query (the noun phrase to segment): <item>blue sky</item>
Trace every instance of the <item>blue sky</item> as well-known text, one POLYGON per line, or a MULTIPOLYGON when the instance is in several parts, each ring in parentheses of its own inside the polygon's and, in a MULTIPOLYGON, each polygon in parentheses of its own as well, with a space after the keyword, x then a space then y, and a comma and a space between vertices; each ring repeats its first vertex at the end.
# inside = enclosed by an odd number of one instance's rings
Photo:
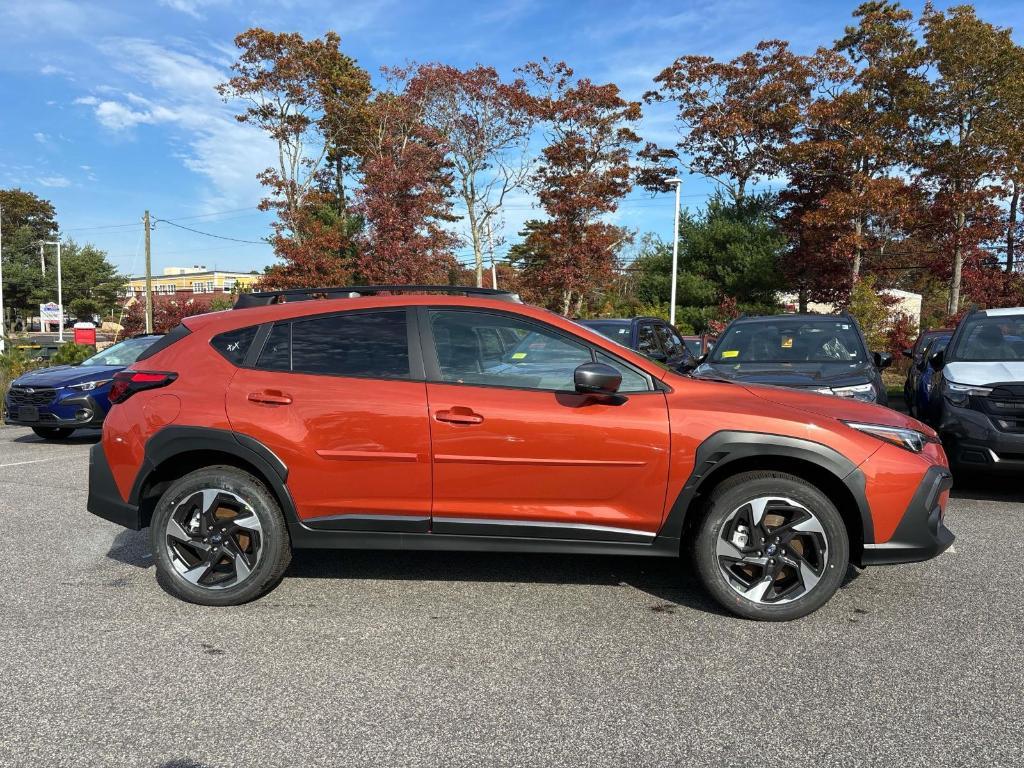
MULTIPOLYGON (((141 271, 141 212, 225 237, 256 241, 268 234, 270 217, 254 209, 263 193, 254 176, 274 160, 267 140, 233 119, 233 111, 212 90, 224 78, 234 57, 233 36, 252 25, 316 36, 331 28, 342 34, 342 48, 368 70, 409 61, 441 61, 459 66, 488 63, 508 74, 518 64, 544 56, 566 60, 577 72, 599 82, 616 81, 632 99, 650 88, 652 77, 681 54, 733 57, 765 38, 789 39, 799 53, 839 37, 857 2, 742 0, 691 2, 512 0, 500 3, 375 0, 171 0, 124 2, 55 0, 3 0, 0 11, 0 187, 21 186, 53 201, 65 235, 103 247, 123 272, 141 271)), ((219 240, 158 223, 153 236, 154 267, 199 264, 226 269, 259 269, 274 260, 270 247, 219 240)), ((670 237, 673 201, 636 192, 624 202, 616 223, 670 237)), ((1003 26, 1024 27, 1024 2, 976 2, 981 17, 1003 26)), ((641 132, 646 138, 670 143, 674 132, 669 108, 647 108, 641 132)), ((510 203, 505 232, 512 239, 519 224, 534 213, 529 196, 521 195, 510 203)), ((706 181, 687 177, 683 204, 697 208, 711 191, 706 181)))

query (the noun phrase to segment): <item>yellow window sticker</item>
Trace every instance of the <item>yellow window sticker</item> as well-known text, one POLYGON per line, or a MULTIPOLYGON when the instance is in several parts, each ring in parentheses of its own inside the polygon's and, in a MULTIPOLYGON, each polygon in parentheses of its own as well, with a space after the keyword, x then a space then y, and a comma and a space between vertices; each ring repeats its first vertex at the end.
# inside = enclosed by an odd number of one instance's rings
POLYGON ((781 346, 785 349, 792 349, 794 341, 793 337, 783 337, 781 346))
POLYGON ((516 360, 523 359, 527 357, 527 353, 523 352, 516 352, 511 355, 511 359, 516 360))
POLYGON ((739 351, 737 350, 724 350, 722 353, 722 358, 733 358, 738 357, 739 351))

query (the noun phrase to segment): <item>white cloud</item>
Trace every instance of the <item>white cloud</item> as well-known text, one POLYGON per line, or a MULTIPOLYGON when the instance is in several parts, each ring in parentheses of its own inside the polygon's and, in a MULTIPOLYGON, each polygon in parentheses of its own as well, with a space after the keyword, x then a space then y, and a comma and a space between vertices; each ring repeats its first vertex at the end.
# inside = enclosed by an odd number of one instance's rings
POLYGON ((149 40, 134 38, 104 40, 99 47, 111 66, 130 78, 132 86, 118 90, 107 87, 92 89, 105 95, 102 100, 88 95, 75 101, 93 107, 96 120, 109 131, 127 133, 147 127, 171 130, 168 139, 173 146, 167 152, 180 158, 184 166, 207 181, 209 186, 199 197, 201 210, 211 210, 252 205, 266 193, 256 179, 257 173, 277 162, 273 145, 260 131, 235 119, 236 107, 224 103, 213 88, 230 76, 225 67, 214 64, 200 52, 188 52, 159 45, 149 40))
POLYGON ((41 132, 35 132, 32 137, 39 143, 44 145, 48 143, 48 137, 45 133, 41 132))
POLYGON ((59 175, 40 177, 36 179, 39 184, 46 187, 50 187, 61 188, 71 186, 71 181, 63 176, 59 175))
POLYGON ((40 74, 45 76, 60 75, 68 74, 67 70, 57 66, 48 64, 40 68, 40 74))
POLYGON ((203 15, 201 11, 204 7, 223 4, 223 0, 159 0, 161 5, 186 14, 196 19, 202 19, 203 15))

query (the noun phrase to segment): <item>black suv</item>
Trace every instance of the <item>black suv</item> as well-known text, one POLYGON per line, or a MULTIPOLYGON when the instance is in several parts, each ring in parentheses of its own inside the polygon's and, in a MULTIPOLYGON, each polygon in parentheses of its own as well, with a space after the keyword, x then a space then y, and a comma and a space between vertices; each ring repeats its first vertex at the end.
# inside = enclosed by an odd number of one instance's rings
POLYGON ((692 369, 696 364, 696 360, 675 328, 663 320, 653 317, 636 317, 635 318, 593 319, 576 321, 580 324, 612 340, 670 368, 684 371, 692 369))
POLYGON ((974 311, 961 321, 946 349, 931 357, 930 363, 936 372, 928 412, 923 415, 943 439, 950 460, 956 468, 1018 473, 1024 471, 1024 307, 974 311))
POLYGON ((799 388, 823 394, 888 405, 887 393, 880 372, 892 363, 892 355, 886 352, 870 353, 856 320, 851 315, 780 314, 780 315, 738 318, 729 325, 694 373, 697 378, 735 380, 745 382, 799 388))

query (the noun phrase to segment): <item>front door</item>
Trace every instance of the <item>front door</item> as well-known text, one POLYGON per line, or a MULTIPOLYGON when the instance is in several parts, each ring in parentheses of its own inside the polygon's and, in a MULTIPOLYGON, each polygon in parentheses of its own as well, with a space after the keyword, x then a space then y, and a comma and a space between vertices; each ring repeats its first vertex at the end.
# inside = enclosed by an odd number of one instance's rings
POLYGON ((288 468, 288 485, 302 522, 316 528, 424 532, 428 531, 431 487, 427 407, 425 383, 411 372, 405 309, 349 312, 275 323, 254 368, 239 368, 227 392, 227 411, 233 430, 257 439, 277 454, 288 468))
POLYGON ((427 351, 427 366, 435 370, 427 386, 434 479, 433 532, 648 542, 661 525, 669 463, 669 430, 666 401, 646 374, 592 348, 587 343, 556 328, 504 313, 440 308, 425 313, 433 343, 427 351), (593 359, 615 365, 623 372, 622 397, 612 400, 576 393, 573 383, 574 368, 593 359))

